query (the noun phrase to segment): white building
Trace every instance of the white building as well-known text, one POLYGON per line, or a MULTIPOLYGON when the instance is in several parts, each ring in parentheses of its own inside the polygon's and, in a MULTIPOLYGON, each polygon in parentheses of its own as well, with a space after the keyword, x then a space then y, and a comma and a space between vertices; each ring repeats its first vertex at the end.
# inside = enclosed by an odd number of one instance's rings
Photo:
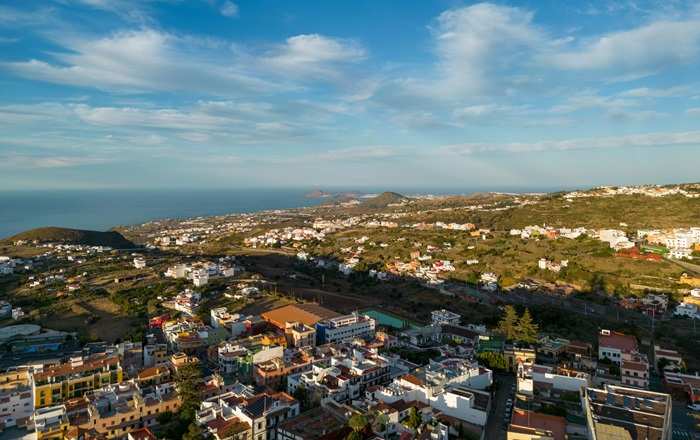
POLYGON ((195 287, 201 287, 207 284, 209 280, 209 273, 208 269, 204 268, 197 268, 192 270, 191 277, 192 277, 192 281, 195 287))
POLYGON ((489 393, 460 386, 444 388, 427 385, 416 377, 411 375, 407 375, 395 380, 390 385, 371 392, 370 397, 388 404, 403 400, 404 402, 417 401, 430 406, 433 410, 437 410, 444 414, 480 427, 486 426, 491 402, 489 393))
POLYGON ((318 322, 316 325, 316 332, 318 344, 322 344, 349 341, 356 338, 372 339, 375 335, 376 321, 372 318, 366 315, 359 315, 357 312, 352 314, 338 317, 318 322))
POLYGON ((4 422, 5 428, 16 426, 18 421, 25 420, 32 416, 34 409, 34 400, 32 394, 31 388, 27 387, 21 388, 22 387, 0 392, 0 419, 4 422))
POLYGON ((669 251, 668 255, 670 258, 679 259, 692 259, 692 250, 689 248, 670 248, 669 251))
POLYGON ((432 325, 453 325, 457 326, 460 325, 461 319, 461 315, 444 309, 439 310, 431 311, 432 325))
POLYGON ((140 257, 135 257, 133 260, 133 266, 138 269, 142 269, 146 267, 146 262, 145 258, 138 256, 140 257))
POLYGON ((698 312, 698 307, 694 304, 687 303, 681 302, 674 311, 674 316, 683 316, 691 318, 696 319, 700 318, 700 314, 698 312))
POLYGON ((189 267, 185 264, 175 264, 177 265, 170 266, 164 275, 167 277, 179 279, 182 278, 186 278, 189 271, 189 267))

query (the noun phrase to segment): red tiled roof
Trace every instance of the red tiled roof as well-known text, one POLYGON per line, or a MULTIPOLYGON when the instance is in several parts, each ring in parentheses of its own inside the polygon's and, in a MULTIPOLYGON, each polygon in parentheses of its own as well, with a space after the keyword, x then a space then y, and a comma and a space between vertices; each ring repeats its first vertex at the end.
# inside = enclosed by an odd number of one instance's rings
POLYGON ((418 386, 422 386, 425 384, 422 380, 415 376, 411 374, 407 374, 403 376, 402 375, 402 379, 408 382, 418 386))
POLYGON ((532 428, 551 432, 554 440, 565 440, 566 436, 566 419, 562 417, 533 412, 519 409, 514 409, 511 421, 511 428, 517 432, 517 428, 532 428))
POLYGON ((637 341, 635 337, 630 335, 626 335, 618 332, 610 332, 610 334, 599 334, 599 347, 607 347, 619 350, 623 352, 631 352, 637 350, 637 341))

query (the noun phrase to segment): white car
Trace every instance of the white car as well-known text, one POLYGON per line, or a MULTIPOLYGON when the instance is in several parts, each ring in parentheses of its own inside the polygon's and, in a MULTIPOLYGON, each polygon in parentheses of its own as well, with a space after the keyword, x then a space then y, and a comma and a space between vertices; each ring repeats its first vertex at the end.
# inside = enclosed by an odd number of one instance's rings
POLYGON ((691 404, 687 406, 687 408, 693 411, 700 411, 700 403, 694 403, 696 404, 691 404))

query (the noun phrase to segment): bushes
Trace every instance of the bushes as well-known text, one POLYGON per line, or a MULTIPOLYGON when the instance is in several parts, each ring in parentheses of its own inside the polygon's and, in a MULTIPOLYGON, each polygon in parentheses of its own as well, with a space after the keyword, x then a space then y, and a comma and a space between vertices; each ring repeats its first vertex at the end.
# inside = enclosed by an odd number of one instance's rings
POLYGON ((486 365, 492 370, 503 371, 507 371, 507 362, 505 357, 502 353, 492 352, 484 352, 477 355, 477 358, 486 365))

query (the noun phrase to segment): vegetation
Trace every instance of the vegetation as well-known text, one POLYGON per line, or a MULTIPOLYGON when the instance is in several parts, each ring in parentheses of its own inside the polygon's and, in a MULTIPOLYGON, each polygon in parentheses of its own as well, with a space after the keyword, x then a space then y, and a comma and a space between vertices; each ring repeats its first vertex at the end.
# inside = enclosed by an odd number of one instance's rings
POLYGON ((506 305, 503 317, 498 325, 498 330, 507 340, 511 340, 528 343, 533 343, 537 341, 538 325, 534 323, 528 309, 527 308, 519 318, 514 307, 510 305, 506 305))
POLYGON ((180 398, 182 403, 176 416, 172 414, 167 414, 158 419, 161 426, 161 437, 168 439, 183 439, 196 440, 203 439, 204 435, 200 427, 196 424, 195 419, 196 412, 199 408, 201 401, 199 390, 202 378, 202 373, 198 363, 190 363, 179 368, 175 378, 178 392, 180 398))
POLYGON ((402 195, 394 192, 384 192, 372 198, 365 200, 361 205, 362 208, 385 208, 391 204, 400 203, 408 199, 402 195))
POLYGON ((478 359, 491 369, 499 371, 506 371, 508 367, 507 366, 507 362, 505 357, 502 353, 494 352, 482 352, 477 355, 478 359))
POLYGON ((415 407, 411 407, 409 410, 408 416, 405 422, 406 426, 412 429, 417 430, 419 429, 422 423, 422 418, 418 412, 415 407))
POLYGON ((59 242, 69 244, 75 244, 93 246, 106 246, 118 249, 129 249, 135 247, 134 243, 128 240, 121 234, 115 231, 106 231, 106 232, 65 228, 55 227, 43 227, 29 230, 15 235, 6 239, 5 242, 13 242, 22 240, 27 241, 50 242, 59 242))

